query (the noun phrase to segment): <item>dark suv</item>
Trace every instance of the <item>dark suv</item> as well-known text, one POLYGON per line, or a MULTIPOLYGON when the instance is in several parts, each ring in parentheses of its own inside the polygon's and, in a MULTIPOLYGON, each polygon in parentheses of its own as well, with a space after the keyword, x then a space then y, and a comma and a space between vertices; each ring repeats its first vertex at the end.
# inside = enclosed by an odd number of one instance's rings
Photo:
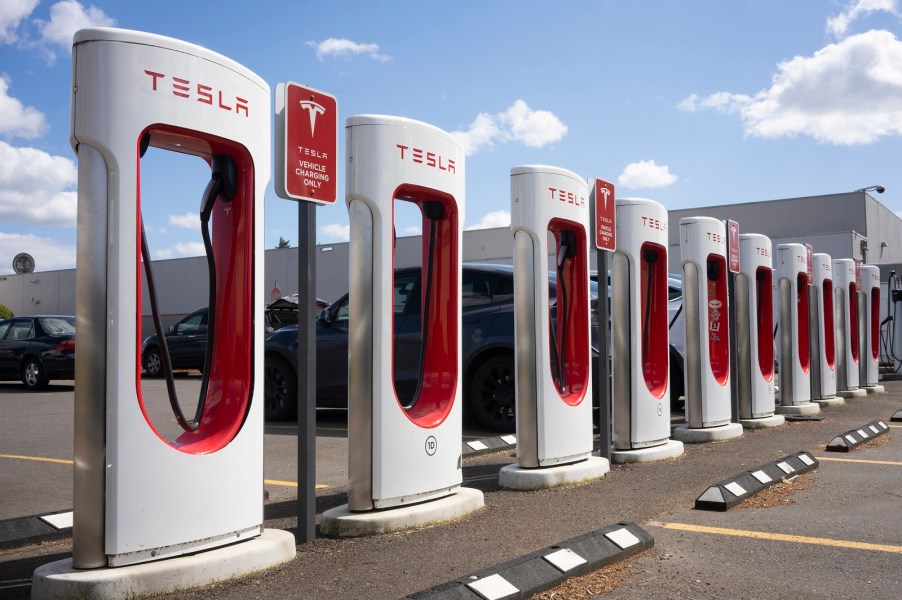
MULTIPOLYGON (((465 264, 463 268, 461 301, 462 321, 463 413, 471 414, 483 425, 499 432, 514 431, 514 290, 513 267, 506 265, 465 264)), ((316 326, 317 408, 347 409, 349 303, 346 294, 319 315, 316 326)), ((406 345, 418 351, 398 351, 394 374, 396 388, 401 395, 416 386, 420 344, 420 267, 395 270, 394 336, 396 345, 406 345)), ((268 420, 286 420, 296 417, 297 387, 297 327, 289 326, 270 333, 265 339, 265 413, 268 420)), ((550 290, 551 303, 555 300, 556 289, 554 273, 550 273, 550 290)), ((597 299, 597 284, 590 282, 593 308, 597 299)), ((597 322, 592 318, 592 340, 597 339, 597 322)))

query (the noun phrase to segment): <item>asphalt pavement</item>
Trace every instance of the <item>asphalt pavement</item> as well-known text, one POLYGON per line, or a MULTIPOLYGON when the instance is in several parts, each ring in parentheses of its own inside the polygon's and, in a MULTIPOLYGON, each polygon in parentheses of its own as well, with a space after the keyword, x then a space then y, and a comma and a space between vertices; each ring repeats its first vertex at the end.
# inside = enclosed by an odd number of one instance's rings
MULTIPOLYGON (((794 422, 770 430, 747 430, 740 439, 688 446, 683 457, 658 463, 615 465, 603 479, 586 485, 533 492, 512 492, 497 487, 498 468, 516 461, 511 450, 464 460, 465 485, 485 492, 486 509, 458 522, 416 531, 356 539, 330 539, 319 536, 311 543, 299 546, 296 560, 272 571, 214 587, 168 596, 172 598, 399 598, 622 521, 634 521, 655 538, 655 546, 631 560, 613 596, 626 598, 899 597, 902 583, 902 446, 898 424, 879 440, 846 454, 825 453, 826 444, 836 435, 878 419, 888 420, 902 405, 902 382, 886 382, 887 394, 851 400, 844 406, 823 409, 823 420, 794 422), (693 510, 694 501, 707 487, 732 475, 805 449, 821 461, 806 483, 769 505, 736 507, 725 513, 693 510)), ((4 499, 0 519, 39 512, 38 507, 64 508, 52 488, 64 488, 71 465, 14 458, 38 454, 46 458, 71 459, 71 433, 39 433, 49 418, 63 430, 67 419, 65 401, 50 394, 27 400, 5 386, 0 389, 0 485, 4 499)), ((266 506, 266 526, 291 530, 295 527, 296 443, 292 425, 267 426, 265 475, 270 496, 266 506)), ((340 419, 318 424, 317 514, 346 502, 343 462, 346 443, 340 419)), ((0 598, 28 598, 31 575, 36 566, 68 556, 72 549, 68 539, 0 551, 0 598)))

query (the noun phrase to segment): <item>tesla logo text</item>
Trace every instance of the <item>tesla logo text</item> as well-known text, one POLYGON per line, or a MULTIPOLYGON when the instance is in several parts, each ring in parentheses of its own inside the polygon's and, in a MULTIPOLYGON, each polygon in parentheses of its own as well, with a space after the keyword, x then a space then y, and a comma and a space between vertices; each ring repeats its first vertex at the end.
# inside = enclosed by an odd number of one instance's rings
POLYGON ((578 195, 568 191, 554 188, 548 188, 552 200, 556 199, 562 202, 579 206, 581 207, 585 205, 585 199, 578 195))
POLYGON ((799 255, 797 256, 796 257, 798 262, 802 264, 807 264, 807 257, 799 255))
POLYGON ((425 164, 426 166, 451 173, 456 173, 456 168, 455 161, 425 150, 400 144, 395 145, 400 151, 400 156, 401 160, 405 160, 405 155, 413 162, 419 164, 425 164))
POLYGON ((319 114, 324 114, 326 111, 325 107, 311 100, 299 101, 301 108, 308 111, 309 115, 311 130, 311 136, 315 136, 315 127, 316 119, 319 114))
POLYGON ((659 219, 641 216, 643 226, 651 229, 663 231, 667 231, 667 222, 659 219))
POLYGON ((831 271, 831 265, 828 263, 822 263, 822 268, 826 273, 830 273, 831 271))
MULTIPOLYGON (((192 83, 191 81, 173 76, 171 87, 172 94, 177 97, 189 100, 193 98, 197 101, 230 112, 234 110, 236 115, 243 112, 245 117, 249 117, 249 107, 248 100, 237 96, 224 96, 223 91, 201 83, 192 83), (216 102, 214 105, 214 93, 216 102)), ((147 70, 143 70, 151 79, 151 90, 160 91, 163 86, 159 84, 168 77, 164 74, 147 70)))
POLYGON ((721 234, 713 232, 707 232, 708 240, 718 244, 724 244, 725 242, 724 236, 721 234))
POLYGON ((756 247, 756 251, 758 255, 768 257, 766 256, 770 256, 770 250, 766 248, 756 247))

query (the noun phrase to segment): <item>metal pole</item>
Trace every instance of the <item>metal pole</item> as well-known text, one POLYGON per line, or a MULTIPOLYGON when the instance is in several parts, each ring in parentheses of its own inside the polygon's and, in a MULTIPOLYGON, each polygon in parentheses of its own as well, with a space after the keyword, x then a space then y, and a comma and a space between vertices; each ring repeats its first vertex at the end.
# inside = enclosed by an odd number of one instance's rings
POLYGON ((598 377, 599 387, 598 391, 599 409, 599 435, 600 457, 610 460, 611 456, 611 388, 609 359, 610 353, 609 337, 610 331, 610 307, 608 274, 609 268, 609 252, 604 250, 596 250, 596 262, 598 277, 598 304, 597 315, 599 332, 598 345, 598 377))
POLYGON ((309 202, 299 202, 298 290, 298 384, 297 389, 298 439, 297 450, 298 512, 296 538, 297 543, 306 543, 315 539, 315 476, 316 454, 316 416, 315 411, 316 389, 316 337, 314 316, 316 269, 315 244, 316 224, 316 206, 309 202))

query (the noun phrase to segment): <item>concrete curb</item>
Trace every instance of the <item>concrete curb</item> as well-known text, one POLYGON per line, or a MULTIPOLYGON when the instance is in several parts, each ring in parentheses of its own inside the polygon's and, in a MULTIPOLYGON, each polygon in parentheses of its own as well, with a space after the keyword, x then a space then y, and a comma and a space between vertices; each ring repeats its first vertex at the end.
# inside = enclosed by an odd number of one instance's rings
POLYGON ((0 550, 40 542, 66 538, 72 535, 72 518, 73 514, 71 510, 45 514, 14 518, 0 521, 0 550))
POLYGON ((507 434, 474 440, 469 440, 462 442, 462 453, 463 457, 467 457, 478 456, 504 450, 515 449, 517 441, 515 434, 507 434))
POLYGON ((833 438, 827 445, 825 450, 833 452, 848 452, 862 444, 872 439, 889 431, 889 427, 883 421, 879 420, 865 424, 860 428, 848 431, 833 438))
POLYGON ((554 545, 502 564, 478 571, 472 574, 411 595, 406 598, 421 600, 499 600, 503 598, 527 598, 557 585, 569 577, 582 575, 598 568, 624 559, 654 546, 654 539, 636 524, 623 522, 554 545))
POLYGON ((768 463, 756 469, 749 470, 719 482, 711 486, 695 500, 695 509, 702 510, 725 511, 771 486, 790 477, 810 471, 817 468, 819 463, 808 451, 801 451, 779 460, 768 463))

